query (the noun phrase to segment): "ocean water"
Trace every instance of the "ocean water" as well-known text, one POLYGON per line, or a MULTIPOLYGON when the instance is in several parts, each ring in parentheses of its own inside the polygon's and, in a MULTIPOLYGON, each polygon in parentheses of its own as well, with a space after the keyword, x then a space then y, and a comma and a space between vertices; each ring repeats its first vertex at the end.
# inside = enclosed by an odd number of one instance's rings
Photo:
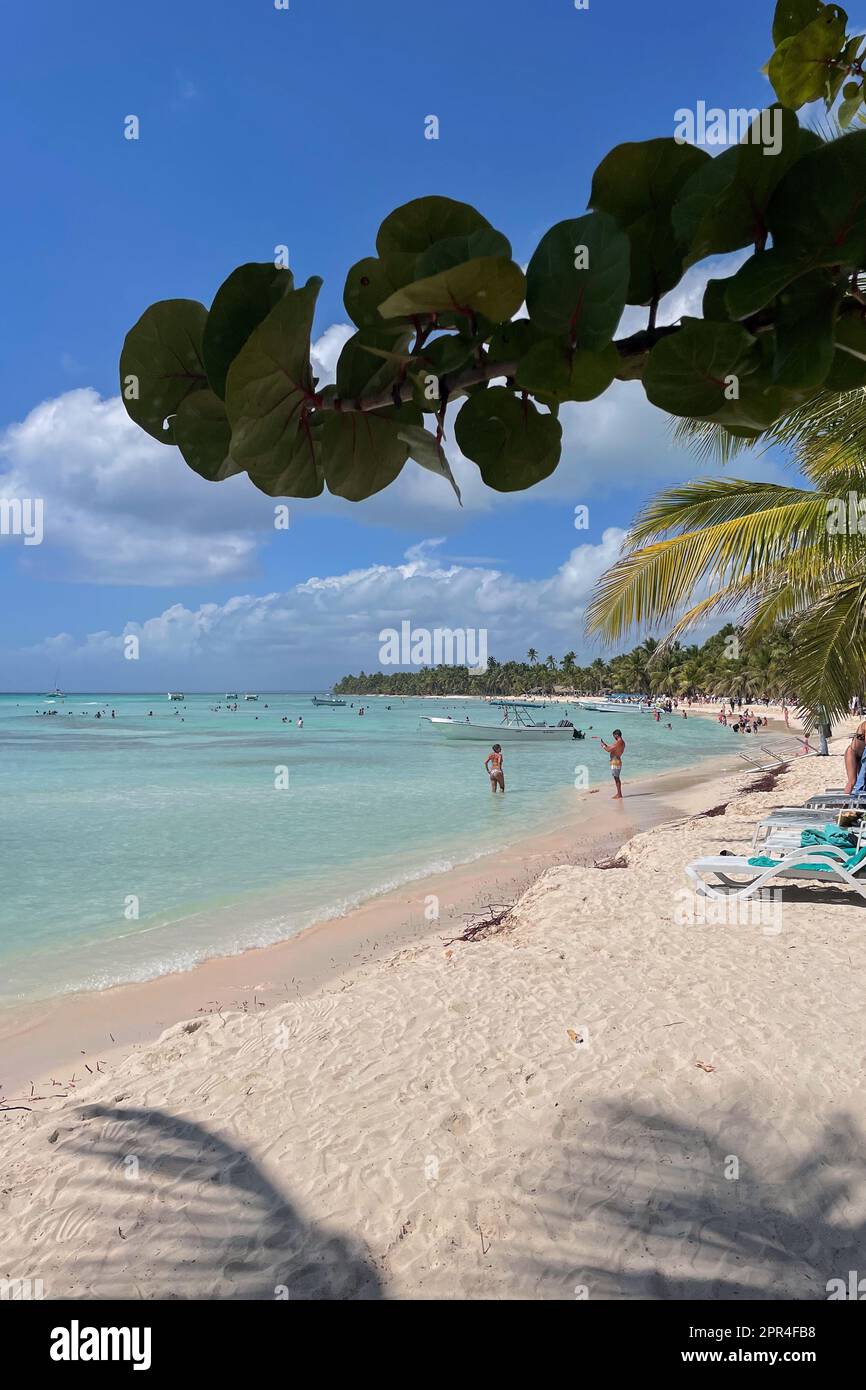
MULTIPOLYGON (((549 747, 504 744, 508 796, 494 799, 482 764, 490 748, 481 742, 448 742, 422 730, 419 715, 448 713, 491 722, 499 716, 478 702, 356 697, 343 709, 314 708, 308 694, 264 694, 230 712, 221 695, 188 695, 184 703, 169 703, 164 693, 141 696, 70 695, 58 702, 30 695, 0 695, 0 1004, 44 998, 70 990, 99 988, 191 967, 200 960, 282 940, 323 917, 340 915, 377 893, 472 858, 565 820, 576 803, 575 768, 587 767, 590 785, 609 783, 607 755, 590 738, 549 747)), ((732 751, 733 735, 709 720, 673 718, 673 732, 646 716, 581 713, 575 722, 607 737, 616 722, 627 740, 625 780, 693 764, 701 758, 732 751)), ((554 722, 565 712, 556 705, 536 717, 554 722)))

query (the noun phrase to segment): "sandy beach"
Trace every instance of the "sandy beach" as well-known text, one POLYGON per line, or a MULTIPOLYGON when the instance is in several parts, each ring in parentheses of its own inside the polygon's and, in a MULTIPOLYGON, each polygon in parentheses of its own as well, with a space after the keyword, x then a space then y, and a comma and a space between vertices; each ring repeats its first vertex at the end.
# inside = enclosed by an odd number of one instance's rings
MULTIPOLYGON (((824 1298, 826 1282, 857 1266, 866 1212, 864 1064, 859 1036, 866 948, 862 902, 845 890, 788 887, 773 922, 705 921, 686 889, 683 865, 698 854, 747 848, 759 815, 840 781, 841 758, 798 760, 770 790, 748 791, 755 774, 717 775, 665 794, 661 826, 620 826, 620 868, 572 862, 522 868, 533 881, 501 924, 473 941, 457 941, 445 919, 399 944, 386 936, 377 950, 287 997, 197 1015, 102 1063, 102 1071, 3 1112, 2 1190, 4 1274, 42 1279, 46 1297, 613 1299, 824 1298)), ((312 933, 276 951, 309 949, 312 933)))

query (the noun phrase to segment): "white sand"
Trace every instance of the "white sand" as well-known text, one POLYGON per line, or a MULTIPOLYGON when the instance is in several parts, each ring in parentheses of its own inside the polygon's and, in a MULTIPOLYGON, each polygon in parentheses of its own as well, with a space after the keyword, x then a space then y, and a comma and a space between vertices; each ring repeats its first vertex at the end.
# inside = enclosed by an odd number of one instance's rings
MULTIPOLYGON (((848 892, 792 886, 783 899, 782 929, 683 922, 683 864, 697 854, 746 846, 759 814, 841 780, 841 758, 801 760, 770 793, 738 796, 723 816, 685 820, 631 839, 626 870, 553 867, 523 896, 506 927, 484 940, 447 947, 436 937, 346 974, 323 989, 260 1014, 224 1014, 173 1027, 71 1097, 2 1116, 0 1170, 1 1276, 43 1278, 46 1297, 272 1297, 280 1285, 293 1297, 490 1298, 824 1298, 826 1280, 864 1269, 866 1078, 863 1039, 866 904, 848 892)), ((704 805, 731 797, 734 782, 705 786, 704 805)))

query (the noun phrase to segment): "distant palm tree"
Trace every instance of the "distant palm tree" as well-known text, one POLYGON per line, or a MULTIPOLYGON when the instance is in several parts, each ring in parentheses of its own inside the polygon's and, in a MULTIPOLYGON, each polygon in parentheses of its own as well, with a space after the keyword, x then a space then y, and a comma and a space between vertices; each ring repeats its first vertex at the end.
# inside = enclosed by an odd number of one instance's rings
POLYGON ((538 654, 535 648, 530 648, 527 653, 527 658, 529 662, 533 665, 537 663, 538 659, 538 654))

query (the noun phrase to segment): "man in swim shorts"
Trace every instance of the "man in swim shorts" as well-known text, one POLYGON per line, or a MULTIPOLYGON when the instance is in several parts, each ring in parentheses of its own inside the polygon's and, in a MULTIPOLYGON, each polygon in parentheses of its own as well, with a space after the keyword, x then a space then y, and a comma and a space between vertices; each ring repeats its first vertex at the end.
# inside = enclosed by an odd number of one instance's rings
POLYGON ((610 754, 610 765, 611 773, 615 783, 616 790, 613 799, 622 799, 621 780, 622 757, 625 750, 625 744, 620 730, 616 729, 613 733, 614 742, 610 745, 601 740, 601 746, 610 754))
POLYGON ((490 778, 491 790, 494 795, 498 789, 504 794, 505 788, 503 765, 503 757, 500 744, 495 744, 484 764, 490 778))

